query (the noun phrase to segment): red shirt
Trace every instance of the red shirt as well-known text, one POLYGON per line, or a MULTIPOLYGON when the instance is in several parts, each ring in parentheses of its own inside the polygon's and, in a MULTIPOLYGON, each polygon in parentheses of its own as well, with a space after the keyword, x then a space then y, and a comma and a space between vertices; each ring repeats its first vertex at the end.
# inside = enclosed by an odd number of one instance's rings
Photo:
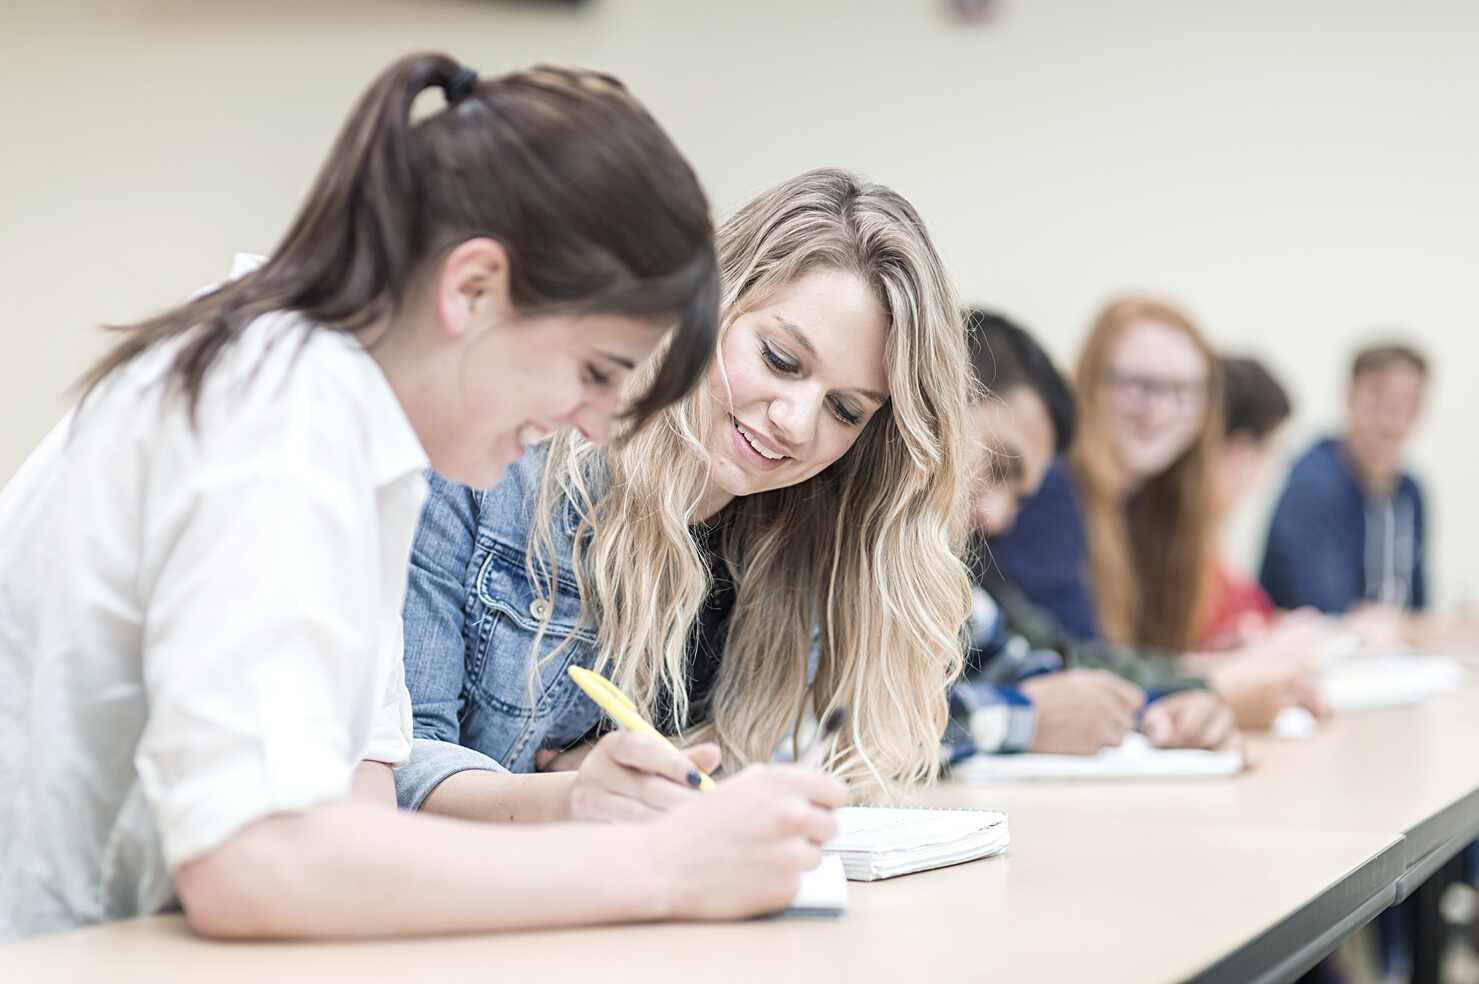
POLYGON ((1234 648, 1266 632, 1273 626, 1277 610, 1271 598, 1256 581, 1237 572, 1221 558, 1213 559, 1206 619, 1197 643, 1197 648, 1218 650, 1234 648))

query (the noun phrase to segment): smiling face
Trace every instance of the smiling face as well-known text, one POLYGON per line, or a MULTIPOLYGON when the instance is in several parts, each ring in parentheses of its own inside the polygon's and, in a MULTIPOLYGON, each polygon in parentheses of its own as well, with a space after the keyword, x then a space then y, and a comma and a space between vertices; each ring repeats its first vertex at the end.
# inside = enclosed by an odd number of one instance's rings
POLYGON ((618 398, 629 373, 649 356, 663 336, 665 325, 612 313, 521 315, 509 299, 508 256, 500 242, 475 238, 453 249, 418 300, 407 305, 407 312, 371 349, 402 405, 434 469, 447 478, 480 489, 496 485, 507 467, 522 456, 526 445, 554 431, 571 426, 596 443, 608 440, 621 409, 618 398))
POLYGON ((712 516, 732 498, 797 484, 821 472, 848 451, 869 420, 887 401, 889 392, 883 364, 888 319, 874 294, 858 275, 824 267, 806 274, 731 322, 707 378, 712 423, 705 442, 711 457, 709 483, 698 511, 702 517, 712 516))
POLYGON ((464 351, 440 401, 442 425, 432 440, 422 437, 435 471, 477 489, 495 486, 508 466, 521 458, 527 445, 565 427, 573 427, 588 439, 601 444, 609 440, 620 411, 618 396, 629 373, 650 355, 663 332, 648 322, 613 314, 522 318, 488 329, 464 351))
POLYGON ((1128 486, 1135 487, 1166 470, 1194 445, 1206 420, 1209 367, 1200 349, 1184 331, 1155 321, 1140 321, 1126 330, 1110 350, 1097 402, 1114 455, 1128 486))
POLYGON ((1048 410, 1041 396, 1030 385, 1022 385, 967 407, 968 484, 972 520, 977 528, 989 536, 1006 534, 1013 528, 1022 503, 1037 493, 1055 454, 1056 432, 1048 410))

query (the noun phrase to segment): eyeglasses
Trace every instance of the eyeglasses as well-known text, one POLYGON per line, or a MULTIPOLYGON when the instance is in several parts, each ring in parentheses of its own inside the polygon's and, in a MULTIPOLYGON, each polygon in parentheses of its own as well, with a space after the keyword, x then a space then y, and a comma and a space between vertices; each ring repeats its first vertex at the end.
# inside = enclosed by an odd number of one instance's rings
POLYGON ((1181 409, 1199 408, 1205 401, 1207 387, 1205 380, 1187 380, 1119 372, 1111 368, 1105 371, 1104 384, 1113 394, 1116 400, 1126 405, 1143 406, 1155 401, 1170 403, 1181 409))

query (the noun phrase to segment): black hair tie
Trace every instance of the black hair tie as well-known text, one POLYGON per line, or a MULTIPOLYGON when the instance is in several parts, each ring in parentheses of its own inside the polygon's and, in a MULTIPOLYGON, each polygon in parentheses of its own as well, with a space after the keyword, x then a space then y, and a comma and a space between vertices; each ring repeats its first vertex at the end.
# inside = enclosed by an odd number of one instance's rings
POLYGON ((455 103, 470 91, 476 84, 478 77, 477 69, 469 67, 463 67, 448 81, 442 84, 448 105, 455 103))

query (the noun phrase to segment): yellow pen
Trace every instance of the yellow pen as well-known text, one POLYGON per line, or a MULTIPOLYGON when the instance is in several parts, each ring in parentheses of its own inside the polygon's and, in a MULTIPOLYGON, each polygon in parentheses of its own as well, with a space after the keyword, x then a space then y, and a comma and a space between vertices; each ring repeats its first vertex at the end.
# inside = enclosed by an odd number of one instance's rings
MULTIPOLYGON (((567 668, 570 676, 586 694, 625 728, 649 736, 675 752, 679 750, 651 725, 641 717, 632 701, 603 676, 577 666, 567 668)), ((700 770, 693 768, 700 778, 698 789, 702 791, 712 790, 716 785, 712 779, 700 770)))

